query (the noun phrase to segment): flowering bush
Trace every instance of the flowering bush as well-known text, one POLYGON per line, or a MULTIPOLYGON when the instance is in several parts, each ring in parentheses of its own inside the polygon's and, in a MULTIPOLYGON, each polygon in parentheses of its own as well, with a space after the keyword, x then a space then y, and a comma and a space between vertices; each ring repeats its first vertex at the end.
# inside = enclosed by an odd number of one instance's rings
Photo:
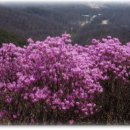
POLYGON ((116 81, 121 83, 125 85, 129 85, 130 69, 130 45, 121 45, 118 39, 109 37, 101 41, 94 39, 92 41, 93 44, 88 46, 83 46, 75 44, 73 46, 71 43, 71 36, 68 34, 64 34, 60 37, 48 37, 43 41, 38 41, 34 42, 32 39, 28 39, 28 45, 22 47, 18 47, 11 43, 9 44, 4 44, 0 49, 0 100, 1 119, 7 118, 10 122, 29 123, 36 123, 50 122, 50 120, 59 121, 58 119, 69 122, 71 124, 76 120, 83 118, 89 117, 99 110, 101 105, 97 100, 97 99, 103 92, 104 85, 101 83, 107 81, 111 82, 116 81))

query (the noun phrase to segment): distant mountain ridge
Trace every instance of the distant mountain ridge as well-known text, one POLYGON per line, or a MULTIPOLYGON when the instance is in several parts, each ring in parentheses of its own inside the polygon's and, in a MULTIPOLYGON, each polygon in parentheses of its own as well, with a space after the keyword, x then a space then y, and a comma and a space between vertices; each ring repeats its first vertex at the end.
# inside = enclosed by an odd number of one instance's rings
POLYGON ((64 4, 60 5, 60 4, 55 5, 57 4, 25 5, 14 5, 16 6, 10 5, 0 5, 0 28, 6 31, 8 31, 18 35, 25 38, 26 39, 30 37, 32 37, 35 41, 36 39, 43 40, 45 37, 50 36, 56 36, 61 34, 65 32, 72 34, 73 41, 83 44, 91 43, 90 42, 93 37, 98 38, 104 37, 108 35, 112 35, 114 37, 119 37, 120 40, 125 43, 126 42, 130 41, 130 5, 128 4, 123 4, 117 3, 113 4, 107 3, 101 5, 99 4, 94 6, 87 4, 89 5, 83 3, 79 4, 75 3, 77 4, 64 4), (86 15, 88 17, 83 17, 86 15))

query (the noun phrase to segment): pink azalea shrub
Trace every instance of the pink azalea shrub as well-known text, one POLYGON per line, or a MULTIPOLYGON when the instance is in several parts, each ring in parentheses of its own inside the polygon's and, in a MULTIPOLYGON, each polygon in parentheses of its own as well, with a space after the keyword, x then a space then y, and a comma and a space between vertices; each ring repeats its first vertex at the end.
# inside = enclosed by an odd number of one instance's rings
POLYGON ((93 39, 92 42, 94 44, 87 46, 83 46, 76 44, 71 44, 71 36, 68 34, 64 34, 60 37, 48 37, 43 41, 38 41, 34 42, 32 39, 28 39, 28 45, 22 47, 18 47, 11 43, 9 44, 4 44, 0 49, 0 100, 1 104, 0 106, 0 110, 6 112, 6 116, 12 123, 16 120, 20 122, 35 122, 39 120, 42 122, 48 120, 48 116, 54 116, 54 120, 58 118, 58 116, 66 115, 67 122, 77 120, 77 118, 84 118, 88 117, 92 115, 99 110, 100 106, 97 102, 97 98, 103 93, 103 87, 104 87, 101 83, 112 79, 128 85, 130 80, 130 46, 121 44, 118 39, 109 37, 100 41, 93 39))

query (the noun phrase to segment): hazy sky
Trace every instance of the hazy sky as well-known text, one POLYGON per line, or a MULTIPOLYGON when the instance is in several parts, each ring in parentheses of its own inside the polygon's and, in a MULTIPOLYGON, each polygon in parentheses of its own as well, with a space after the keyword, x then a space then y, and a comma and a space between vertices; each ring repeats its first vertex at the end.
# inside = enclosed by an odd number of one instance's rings
POLYGON ((6 2, 19 2, 17 1, 22 2, 62 2, 60 1, 65 2, 98 2, 96 1, 103 2, 123 2, 121 3, 126 2, 130 2, 130 0, 0 0, 0 2, 3 2, 1 3, 6 2))

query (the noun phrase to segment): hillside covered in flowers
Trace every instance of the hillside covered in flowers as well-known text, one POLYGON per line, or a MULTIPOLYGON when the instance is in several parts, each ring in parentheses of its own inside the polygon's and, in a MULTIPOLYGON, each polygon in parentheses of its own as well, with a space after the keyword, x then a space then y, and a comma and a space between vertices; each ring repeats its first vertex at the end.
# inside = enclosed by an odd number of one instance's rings
POLYGON ((33 41, 30 37, 27 41, 27 45, 20 47, 12 43, 4 43, 0 49, 0 123, 3 124, 119 124, 117 123, 128 124, 130 120, 130 42, 124 45, 117 38, 113 38, 110 36, 101 40, 92 39, 92 44, 83 46, 78 44, 72 43, 70 34, 63 34, 62 36, 52 37, 48 37, 43 41, 33 41))

